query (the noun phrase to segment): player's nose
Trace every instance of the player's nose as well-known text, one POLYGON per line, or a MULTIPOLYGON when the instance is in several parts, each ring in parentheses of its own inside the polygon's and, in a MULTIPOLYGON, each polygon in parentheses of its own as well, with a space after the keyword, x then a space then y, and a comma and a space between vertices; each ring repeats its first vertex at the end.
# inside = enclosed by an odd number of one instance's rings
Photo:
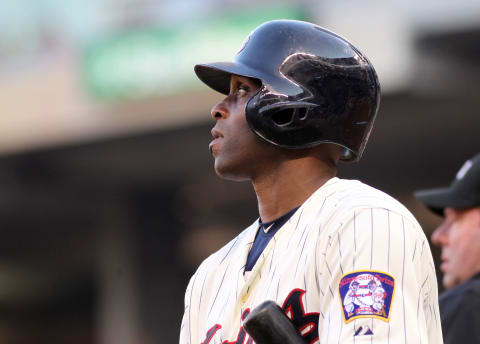
POLYGON ((226 118, 228 115, 228 110, 225 105, 225 101, 221 101, 212 107, 211 111, 211 115, 213 119, 218 120, 224 118, 226 118))

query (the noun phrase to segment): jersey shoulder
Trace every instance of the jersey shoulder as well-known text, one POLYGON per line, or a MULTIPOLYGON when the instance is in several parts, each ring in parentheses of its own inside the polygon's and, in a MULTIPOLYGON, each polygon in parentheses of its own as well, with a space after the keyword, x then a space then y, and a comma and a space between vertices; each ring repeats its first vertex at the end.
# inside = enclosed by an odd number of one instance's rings
POLYGON ((334 186, 335 186, 335 192, 332 196, 338 205, 337 208, 341 213, 350 213, 353 211, 364 209, 385 209, 399 214, 413 222, 414 224, 418 225, 418 223, 414 217, 408 209, 396 199, 384 192, 357 180, 338 179, 334 186))

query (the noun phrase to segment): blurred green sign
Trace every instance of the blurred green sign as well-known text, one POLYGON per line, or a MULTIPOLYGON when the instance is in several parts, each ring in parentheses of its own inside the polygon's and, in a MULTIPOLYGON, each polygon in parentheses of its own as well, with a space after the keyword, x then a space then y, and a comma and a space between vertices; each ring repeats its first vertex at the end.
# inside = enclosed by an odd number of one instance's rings
POLYGON ((255 27, 268 20, 279 19, 305 19, 303 11, 297 7, 284 5, 262 9, 257 9, 253 12, 245 12, 226 15, 219 17, 193 21, 174 28, 152 28, 127 32, 92 43, 85 52, 84 75, 87 87, 96 97, 108 99, 121 99, 144 98, 154 95, 178 93, 196 86, 193 69, 196 63, 207 62, 215 60, 231 60, 240 47, 242 42, 255 27))

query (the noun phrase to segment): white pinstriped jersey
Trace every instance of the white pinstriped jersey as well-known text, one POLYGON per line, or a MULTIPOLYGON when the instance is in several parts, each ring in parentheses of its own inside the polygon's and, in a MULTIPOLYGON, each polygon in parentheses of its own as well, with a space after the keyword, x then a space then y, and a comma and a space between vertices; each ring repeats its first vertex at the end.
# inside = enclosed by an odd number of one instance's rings
POLYGON ((189 282, 185 297, 185 309, 180 336, 180 344, 249 344, 253 343, 242 327, 242 320, 250 310, 266 300, 274 300, 281 306, 308 343, 336 344, 341 343, 442 343, 436 275, 428 242, 420 226, 407 209, 391 197, 358 181, 333 178, 315 192, 273 237, 249 274, 244 275, 244 266, 258 227, 258 220, 225 246, 204 261, 189 282))

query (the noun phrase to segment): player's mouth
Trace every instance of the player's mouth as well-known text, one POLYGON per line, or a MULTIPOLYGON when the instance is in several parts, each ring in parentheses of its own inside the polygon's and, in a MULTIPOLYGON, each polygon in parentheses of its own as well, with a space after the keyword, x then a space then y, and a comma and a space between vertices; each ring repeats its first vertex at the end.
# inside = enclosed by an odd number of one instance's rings
POLYGON ((223 134, 219 131, 217 129, 213 128, 211 131, 212 137, 215 139, 211 141, 209 145, 209 149, 212 155, 214 156, 218 153, 221 140, 223 140, 223 134))

